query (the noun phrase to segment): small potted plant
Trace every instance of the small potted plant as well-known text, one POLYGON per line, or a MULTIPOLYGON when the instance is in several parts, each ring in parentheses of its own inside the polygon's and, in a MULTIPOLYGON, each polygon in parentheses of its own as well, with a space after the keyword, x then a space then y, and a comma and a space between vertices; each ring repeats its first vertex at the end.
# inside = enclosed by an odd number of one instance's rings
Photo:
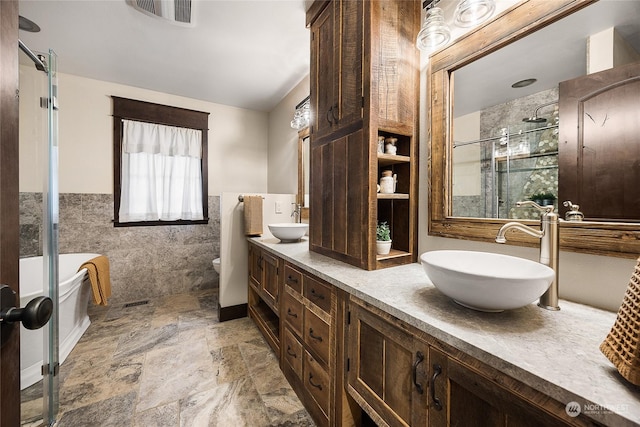
POLYGON ((544 193, 542 196, 542 202, 541 204, 542 206, 553 205, 555 200, 556 200, 556 196, 552 193, 548 192, 549 193, 544 193))
POLYGON ((390 232, 389 226, 386 221, 378 222, 376 235, 377 239, 377 255, 387 255, 390 251, 392 242, 390 232))

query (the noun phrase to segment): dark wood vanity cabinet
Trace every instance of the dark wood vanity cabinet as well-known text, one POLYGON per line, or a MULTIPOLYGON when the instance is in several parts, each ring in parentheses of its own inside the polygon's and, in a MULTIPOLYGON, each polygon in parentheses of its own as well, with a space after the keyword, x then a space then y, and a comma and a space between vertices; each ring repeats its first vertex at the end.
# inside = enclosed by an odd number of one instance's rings
POLYGON ((306 16, 311 29, 311 63, 310 96, 313 114, 310 130, 310 249, 368 270, 413 262, 417 259, 417 133, 419 86, 419 53, 415 46, 415 38, 420 26, 421 1, 391 0, 367 1, 332 0, 315 2, 306 16), (384 220, 391 226, 392 250, 389 255, 376 255, 376 224, 384 220), (394 193, 379 193, 376 188, 382 173, 388 169, 398 177, 394 193), (397 150, 395 154, 378 153, 378 137, 395 138, 397 150))
POLYGON ((376 424, 394 426, 540 426, 599 425, 583 416, 571 417, 566 413, 566 403, 556 401, 458 351, 446 345, 354 297, 350 297, 348 305, 349 320, 346 344, 348 362, 347 391, 376 424))
POLYGON ((281 366, 285 375, 311 415, 316 423, 321 426, 335 425, 333 421, 335 417, 334 393, 336 357, 335 323, 336 313, 336 292, 332 286, 300 270, 285 262, 283 296, 280 315, 283 320, 282 335, 283 336, 281 366))
POLYGON ((253 243, 249 243, 249 270, 248 309, 249 316, 253 318, 274 351, 279 355, 280 347, 280 335, 279 302, 281 285, 280 272, 282 260, 270 253, 263 250, 253 243))

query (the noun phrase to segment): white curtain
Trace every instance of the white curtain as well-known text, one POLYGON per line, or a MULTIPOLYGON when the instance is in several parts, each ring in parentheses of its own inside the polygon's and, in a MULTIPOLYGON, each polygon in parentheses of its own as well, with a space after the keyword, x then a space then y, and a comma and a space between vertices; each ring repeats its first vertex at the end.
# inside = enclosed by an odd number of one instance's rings
POLYGON ((119 218, 120 222, 152 221, 195 220, 203 219, 201 162, 202 156, 202 131, 128 120, 123 120, 121 196, 119 218))

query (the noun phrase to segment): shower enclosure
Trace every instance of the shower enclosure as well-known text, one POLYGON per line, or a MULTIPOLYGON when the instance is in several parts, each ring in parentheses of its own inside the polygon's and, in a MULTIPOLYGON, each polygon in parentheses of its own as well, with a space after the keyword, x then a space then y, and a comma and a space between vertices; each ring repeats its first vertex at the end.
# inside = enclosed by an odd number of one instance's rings
POLYGON ((515 208, 516 201, 533 200, 540 204, 554 204, 557 210, 558 178, 558 119, 557 101, 537 105, 534 113, 522 119, 515 110, 514 105, 501 105, 480 113, 476 137, 461 141, 455 140, 452 151, 453 162, 452 185, 453 197, 452 216, 467 217, 513 219, 536 219, 540 216, 533 208, 515 208), (544 118, 538 115, 542 107, 550 107, 556 105, 544 118), (495 118, 504 118, 504 123, 500 124, 495 118))
MULTIPOLYGON (((43 255, 43 295, 53 300, 53 312, 44 332, 43 380, 21 391, 21 416, 23 425, 54 425, 58 410, 58 374, 59 370, 58 339, 58 224, 58 150, 57 57, 53 49, 44 54, 35 53, 20 41, 20 126, 19 130, 20 150, 20 206, 35 201, 42 203, 42 218, 20 217, 20 256, 43 255)), ((24 348, 20 351, 29 351, 24 348)))

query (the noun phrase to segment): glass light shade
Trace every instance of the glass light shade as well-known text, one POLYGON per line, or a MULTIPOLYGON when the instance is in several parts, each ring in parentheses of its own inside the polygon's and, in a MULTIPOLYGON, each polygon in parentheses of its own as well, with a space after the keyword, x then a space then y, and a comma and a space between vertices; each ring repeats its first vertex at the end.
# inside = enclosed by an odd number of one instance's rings
POLYGON ((454 22, 456 26, 463 27, 470 27, 481 23, 489 19, 495 10, 495 0, 460 0, 456 8, 454 16, 454 22))
POLYGON ((308 99, 301 105, 296 109, 293 120, 291 121, 290 126, 294 129, 299 131, 309 126, 310 122, 310 103, 308 99))
POLYGON ((428 11, 421 29, 417 37, 417 47, 422 51, 435 50, 435 49, 445 45, 450 39, 450 31, 448 26, 444 21, 442 9, 434 7, 428 11))

